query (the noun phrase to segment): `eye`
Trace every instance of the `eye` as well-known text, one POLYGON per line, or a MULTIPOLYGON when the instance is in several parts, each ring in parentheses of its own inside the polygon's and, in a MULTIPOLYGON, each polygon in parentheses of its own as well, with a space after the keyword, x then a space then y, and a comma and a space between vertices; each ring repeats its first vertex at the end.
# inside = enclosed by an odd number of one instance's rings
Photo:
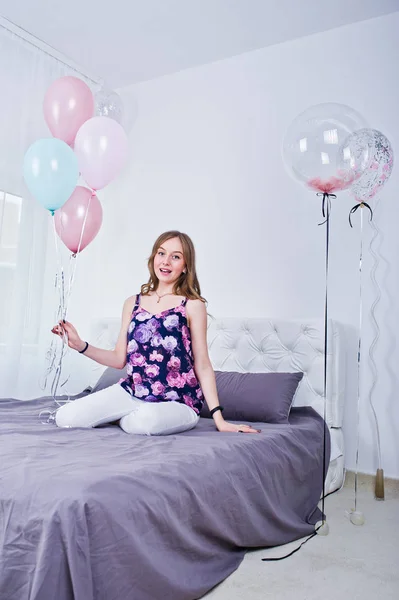
POLYGON ((180 258, 180 256, 178 255, 174 255, 173 258, 175 260, 179 260, 180 258))
POLYGON ((158 251, 158 255, 162 255, 165 253, 162 251, 158 251))

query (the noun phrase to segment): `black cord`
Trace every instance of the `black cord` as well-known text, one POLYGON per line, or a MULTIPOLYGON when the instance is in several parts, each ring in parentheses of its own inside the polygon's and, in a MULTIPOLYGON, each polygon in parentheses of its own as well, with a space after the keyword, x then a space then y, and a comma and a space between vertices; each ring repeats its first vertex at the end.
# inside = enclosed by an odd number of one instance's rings
POLYGON ((325 518, 325 513, 324 509, 325 505, 325 490, 326 468, 326 411, 327 377, 328 335, 328 284, 329 262, 330 229, 330 218, 331 204, 329 196, 327 194, 326 213, 326 236, 325 259, 325 299, 324 322, 324 370, 323 393, 324 397, 323 418, 324 421, 323 426, 323 466, 322 509, 321 507, 323 522, 325 518))
POLYGON ((370 222, 373 218, 373 212, 369 204, 365 202, 360 202, 352 207, 349 213, 349 223, 351 228, 353 227, 351 217, 359 208, 363 208, 364 207, 368 208, 370 212, 370 222))
POLYGON ((325 495, 326 463, 326 432, 327 428, 326 423, 326 403, 327 381, 327 362, 328 340, 328 281, 329 259, 330 231, 331 198, 336 198, 336 194, 329 194, 325 193, 317 193, 317 196, 322 196, 322 214, 325 219, 320 225, 326 224, 326 237, 325 260, 325 296, 324 319, 324 373, 323 390, 324 396, 323 419, 323 464, 322 475, 323 479, 322 486, 322 505, 321 509, 322 515, 322 524, 305 540, 296 548, 288 554, 281 557, 265 558, 260 560, 269 562, 282 560, 291 556, 301 549, 304 544, 317 535, 317 531, 323 526, 326 521, 325 514, 325 499, 329 494, 325 495))
POLYGON ((317 531, 319 528, 313 533, 296 548, 285 556, 279 557, 266 558, 260 559, 264 562, 269 562, 282 560, 291 556, 301 549, 302 546, 311 539, 317 535, 317 531))

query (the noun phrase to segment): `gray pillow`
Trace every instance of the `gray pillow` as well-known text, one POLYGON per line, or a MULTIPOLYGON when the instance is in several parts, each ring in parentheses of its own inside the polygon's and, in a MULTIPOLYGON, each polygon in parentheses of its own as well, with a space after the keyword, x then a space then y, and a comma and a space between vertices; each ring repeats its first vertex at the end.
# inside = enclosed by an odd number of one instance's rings
POLYGON ((123 369, 119 369, 108 367, 103 373, 97 382, 92 389, 91 393, 97 392, 101 390, 111 386, 119 382, 119 380, 127 376, 126 369, 126 365, 123 369))
MULTIPOLYGON (((217 390, 220 404, 224 407, 223 415, 226 420, 274 423, 288 423, 288 417, 296 390, 303 376, 303 372, 287 373, 244 373, 215 371, 217 390)), ((200 417, 211 418, 208 408, 205 401, 200 417)))

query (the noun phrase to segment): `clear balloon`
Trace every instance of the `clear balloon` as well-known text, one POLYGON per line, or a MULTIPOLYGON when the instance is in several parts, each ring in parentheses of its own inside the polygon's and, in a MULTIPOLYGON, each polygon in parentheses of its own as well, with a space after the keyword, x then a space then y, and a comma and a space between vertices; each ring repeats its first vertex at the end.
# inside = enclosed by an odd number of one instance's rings
POLYGON ((352 137, 351 143, 357 143, 362 145, 367 141, 371 157, 368 167, 359 179, 352 185, 351 192, 358 202, 366 202, 374 197, 386 183, 390 177, 393 168, 394 160, 394 155, 392 147, 389 140, 380 131, 372 129, 363 129, 354 133, 352 137))
POLYGON ((55 226, 57 234, 63 242, 73 254, 80 252, 92 242, 100 230, 102 223, 103 213, 101 204, 96 195, 93 195, 90 189, 78 185, 71 196, 60 210, 55 211, 55 226))
POLYGON ((343 152, 345 142, 353 132, 367 126, 362 116, 348 106, 334 103, 326 103, 311 107, 299 115, 293 122, 286 132, 283 143, 283 155, 284 161, 291 175, 314 190, 324 193, 331 193, 335 191, 347 189, 358 179, 368 166, 370 158, 368 144, 364 145, 356 155, 349 149, 343 152))
POLYGON ((77 156, 80 170, 82 175, 86 182, 92 189, 97 190, 104 188, 109 183, 117 176, 124 166, 127 160, 128 152, 128 141, 127 136, 123 128, 115 121, 107 117, 95 117, 87 121, 80 129, 76 137, 74 149, 77 156))
POLYGON ((72 149, 64 142, 56 138, 39 139, 31 145, 27 151, 24 158, 23 173, 26 184, 32 195, 47 209, 53 213, 65 203, 71 195, 77 184, 79 174, 77 158, 72 149))
POLYGON ((338 150, 338 168, 345 168, 345 164, 348 158, 350 159, 351 163, 354 167, 360 163, 361 165, 365 165, 365 167, 361 169, 360 174, 356 179, 357 181, 363 173, 365 173, 370 163, 374 141, 372 130, 364 128, 351 133, 342 143, 338 150))
POLYGON ((116 92, 106 89, 100 89, 95 95, 95 116, 101 116, 108 117, 121 124, 124 116, 124 108, 122 99, 116 92))
POLYGON ((87 120, 94 116, 94 100, 92 92, 86 83, 77 77, 67 76, 58 79, 53 82, 48 89, 45 95, 43 107, 45 120, 53 136, 62 140, 69 145, 72 145, 79 129, 87 120))

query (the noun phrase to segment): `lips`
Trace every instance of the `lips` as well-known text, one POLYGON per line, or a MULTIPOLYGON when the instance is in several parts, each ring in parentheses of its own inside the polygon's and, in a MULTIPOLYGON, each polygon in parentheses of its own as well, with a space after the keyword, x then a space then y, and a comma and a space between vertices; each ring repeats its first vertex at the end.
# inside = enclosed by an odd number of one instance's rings
POLYGON ((165 269, 159 268, 161 269, 159 269, 161 273, 165 275, 169 275, 171 272, 171 270, 165 269))

